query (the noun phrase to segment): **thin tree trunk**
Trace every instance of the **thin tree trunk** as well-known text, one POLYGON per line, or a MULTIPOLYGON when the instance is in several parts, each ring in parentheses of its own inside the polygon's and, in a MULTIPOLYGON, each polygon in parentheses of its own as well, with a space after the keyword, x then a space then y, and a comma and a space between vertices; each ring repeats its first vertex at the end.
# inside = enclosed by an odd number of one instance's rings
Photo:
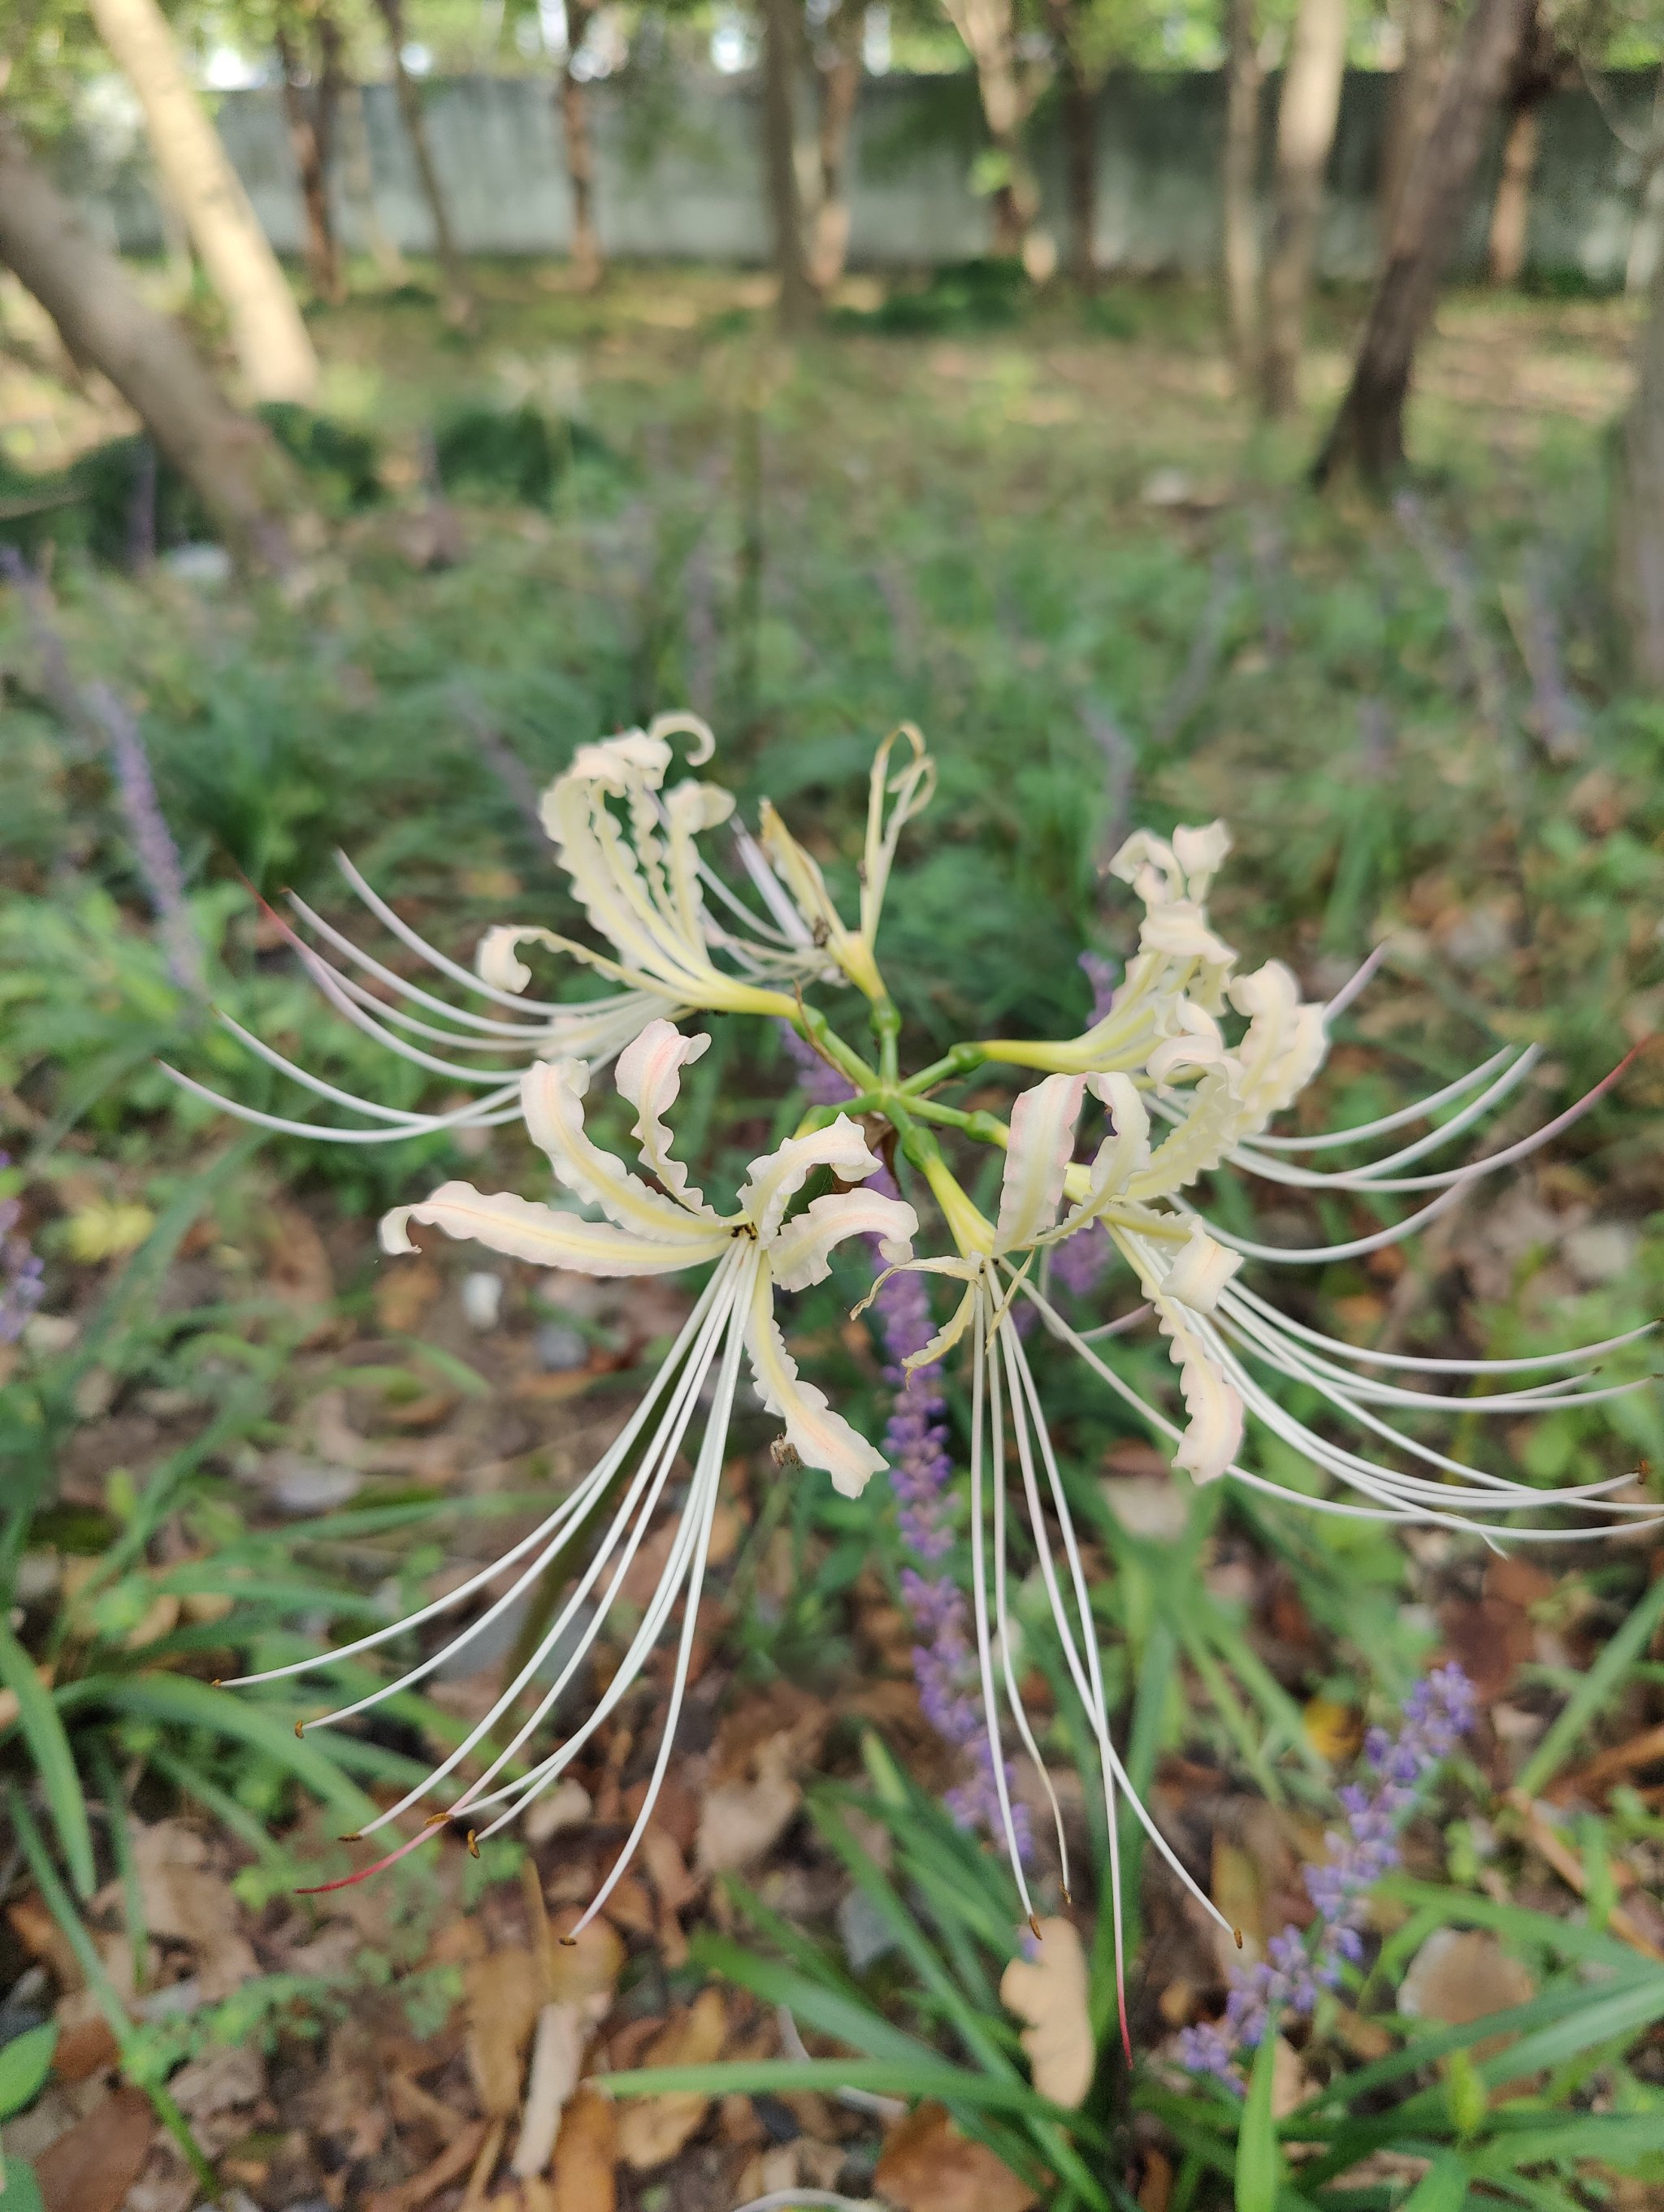
POLYGON ((994 252, 1003 255, 1020 255, 1033 275, 1045 274, 1050 246, 1037 230, 1040 197, 1022 143, 1022 126, 1032 108, 1037 88, 1019 73, 1016 50, 1016 30, 1012 0, 943 0, 944 8, 974 62, 985 124, 996 153, 1002 158, 1003 174, 992 196, 994 252))
POLYGON ((405 283, 408 273, 404 257, 381 222, 376 200, 363 90, 357 83, 345 83, 341 104, 341 139, 347 191, 357 213, 359 228, 382 281, 391 287, 405 283))
POLYGON ((1059 127, 1063 147, 1066 204, 1069 214, 1068 270, 1071 281, 1083 292, 1094 289, 1097 277, 1096 229, 1098 122, 1096 89, 1082 51, 1082 0, 1047 0, 1047 12, 1059 71, 1059 127))
POLYGON ((1528 99, 1517 105, 1510 118, 1505 140, 1501 173, 1492 213, 1488 245, 1488 269, 1490 283, 1499 286, 1516 285, 1524 270, 1528 235, 1532 182, 1537 161, 1541 113, 1536 99, 1528 99))
POLYGON ((1301 359, 1326 173, 1334 141, 1344 68, 1348 18, 1347 0, 1300 0, 1286 64, 1278 108, 1272 234, 1265 267, 1261 397, 1264 411, 1273 418, 1289 415, 1297 404, 1301 359))
POLYGON ((775 261, 779 280, 778 313, 782 327, 789 332, 802 331, 813 319, 816 303, 804 246, 802 213, 795 161, 795 97, 802 25, 798 0, 763 0, 763 131, 765 176, 771 220, 775 261))
POLYGON ((1255 0, 1226 0, 1226 118, 1221 171, 1222 212, 1222 276, 1226 331, 1230 357, 1240 389, 1252 390, 1259 373, 1260 252, 1257 203, 1263 70, 1259 47, 1255 0))
MULTIPOLYGON (((306 263, 315 291, 321 299, 338 306, 344 296, 330 197, 330 173, 337 84, 327 57, 312 79, 288 25, 279 21, 273 33, 281 73, 281 89, 290 145, 300 185, 306 230, 306 263)), ((338 47, 338 33, 332 41, 338 47)))
POLYGON ((573 59, 583 42, 596 9, 588 0, 566 0, 567 43, 560 70, 558 98, 571 210, 570 257, 575 281, 582 290, 592 290, 602 280, 604 264, 594 215, 594 161, 592 122, 587 87, 574 72, 573 59))
POLYGON ((849 146, 862 77, 867 0, 840 0, 826 26, 827 45, 824 55, 817 58, 818 139, 820 194, 814 217, 809 257, 812 282, 823 297, 838 283, 846 264, 850 222, 846 176, 849 146))
POLYGON ((1426 137, 1436 110, 1448 61, 1447 32, 1450 0, 1405 0, 1403 16, 1404 52, 1390 97, 1378 191, 1378 204, 1382 241, 1391 239, 1398 205, 1406 179, 1426 137))
POLYGON ((1617 595, 1627 627, 1634 673, 1650 686, 1664 686, 1664 254, 1659 255, 1652 272, 1649 308, 1638 343, 1636 387, 1624 423, 1615 502, 1614 563, 1617 595))
POLYGON ((1490 119, 1531 30, 1534 0, 1477 0, 1443 88, 1432 129, 1408 179, 1358 349, 1351 381, 1313 470, 1320 487, 1350 464, 1373 485, 1385 482, 1404 465, 1403 417, 1417 344, 1433 313, 1441 276, 1462 228, 1468 192, 1490 119))
POLYGON ((262 425, 233 409, 180 328, 143 301, 119 263, 84 231, 75 211, 30 158, 16 127, 0 116, 0 258, 46 309, 72 358, 98 369, 134 409, 158 447, 190 483, 230 548, 247 565, 281 574, 293 564, 288 524, 303 507, 298 482, 262 425))
POLYGON ((97 31, 132 85, 144 109, 152 156, 189 228, 196 249, 229 318, 233 343, 248 388, 258 399, 309 400, 316 390, 317 358, 292 293, 208 114, 186 75, 168 25, 155 0, 89 0, 97 31))
POLYGON ((388 38, 395 93, 432 228, 441 281, 442 307, 445 319, 455 328, 470 329, 477 319, 475 303, 449 222, 448 212, 432 155, 421 94, 402 57, 405 41, 401 0, 375 0, 388 38))

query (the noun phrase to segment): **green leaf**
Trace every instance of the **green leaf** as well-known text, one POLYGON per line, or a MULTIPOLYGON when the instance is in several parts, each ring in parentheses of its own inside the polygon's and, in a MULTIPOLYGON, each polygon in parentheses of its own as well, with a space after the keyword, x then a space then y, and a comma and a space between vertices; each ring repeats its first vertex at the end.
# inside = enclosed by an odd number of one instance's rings
POLYGON ((1253 2066, 1238 2139, 1235 2168, 1236 2212, 1276 2212, 1282 2157, 1272 2108, 1276 2054, 1275 2022, 1268 2021, 1253 2066))
POLYGON ((1467 2200, 1470 2177, 1462 2162, 1452 2153, 1440 2156, 1404 2202, 1399 2212, 1461 2212, 1467 2200))
POLYGON ((46 2078, 59 2033, 56 2023, 48 2022, 20 2034, 0 2047, 0 2118, 8 2118, 25 2109, 40 2092, 46 2078))
POLYGON ((5 2160, 3 2178, 0 2181, 0 2212, 45 2212, 45 2206, 33 2166, 23 2160, 14 2158, 5 2160))
POLYGON ((318 1746, 294 1735, 293 1723, 272 1707, 180 1674, 158 1672, 134 1675, 89 1677, 60 1692, 59 1705, 93 1699, 119 1711, 191 1727, 199 1727, 245 1743, 270 1757, 357 1829, 375 1815, 375 1805, 318 1746))
POLYGON ((42 1686, 29 1658, 9 1627, 0 1622, 0 1684, 11 1692, 18 1705, 17 1723, 27 1744, 76 1890, 83 1899, 90 1896, 97 1882, 93 1844, 83 1792, 67 1735, 50 1692, 42 1686))

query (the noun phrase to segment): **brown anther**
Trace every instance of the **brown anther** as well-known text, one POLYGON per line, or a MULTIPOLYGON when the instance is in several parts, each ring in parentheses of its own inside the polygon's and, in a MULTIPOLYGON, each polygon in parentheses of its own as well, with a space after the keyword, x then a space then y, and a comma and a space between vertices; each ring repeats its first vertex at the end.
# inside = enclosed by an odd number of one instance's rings
POLYGON ((1062 1889, 1062 1897, 1064 1904, 1072 1909, 1073 1902, 1072 1893, 1066 1887, 1062 1889))
POLYGON ((424 1820, 424 1828, 430 1829, 447 1821, 450 1816, 447 1812, 441 1811, 430 1814, 424 1820))
POLYGON ((1239 1928, 1233 1929, 1235 1945, 1240 1951, 1244 1948, 1244 1938, 1242 1930, 1239 1928))
POLYGON ((571 1936, 561 1936, 557 1940, 560 1947, 574 1948, 578 1948, 577 1939, 571 1936))
POLYGON ((476 1832, 472 1828, 467 1831, 466 1842, 470 1856, 477 1860, 480 1856, 476 1832))
POLYGON ((297 1720, 294 1725, 294 1732, 296 1738, 302 1739, 306 1723, 302 1720, 297 1720))
POLYGON ((344 1843, 355 1843, 363 1839, 363 1831, 347 1832, 338 1837, 338 1841, 344 1843))
POLYGON ((1037 1918, 1032 1911, 1028 1916, 1028 1925, 1036 1941, 1043 1941, 1042 1933, 1037 1918))

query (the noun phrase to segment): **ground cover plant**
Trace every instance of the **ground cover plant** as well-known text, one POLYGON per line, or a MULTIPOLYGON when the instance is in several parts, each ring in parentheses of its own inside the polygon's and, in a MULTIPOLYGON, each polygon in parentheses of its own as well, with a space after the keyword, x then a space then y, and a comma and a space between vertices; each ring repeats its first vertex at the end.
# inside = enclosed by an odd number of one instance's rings
MULTIPOLYGON (((854 1496, 774 1450, 783 1421, 737 1389, 727 1441, 670 1474, 707 1528, 706 1603, 686 1625, 676 1758, 652 1790, 679 1646, 631 1686, 636 1629, 651 1616, 674 1535, 644 1528, 563 1727, 618 1692, 559 1783, 472 1858, 462 1830, 350 1887, 370 1847, 338 1843, 479 1735, 472 1781, 575 1655, 498 1703, 548 1639, 582 1573, 550 1576, 448 1662, 422 1632, 307 1680, 230 1680, 314 1660, 460 1589, 577 1493, 694 1313, 698 1281, 594 1279, 427 1237, 379 1259, 376 1223, 448 1182, 547 1199, 513 1097, 495 1127, 451 1076, 392 1057, 319 994, 290 937, 289 891, 425 988, 401 927, 472 974, 476 943, 509 919, 588 941, 537 797, 586 745, 683 705, 717 730, 717 775, 753 825, 766 799, 851 927, 875 746, 899 722, 921 730, 937 769, 930 807, 905 823, 876 954, 909 1042, 905 1073, 957 1040, 1080 1037, 1112 969, 1139 956, 1134 888, 1111 872, 1129 836, 1228 819, 1207 925, 1332 1001, 1374 944, 1387 948, 1369 989, 1334 1014, 1327 1053, 1284 1135, 1373 1123, 1504 1048, 1519 1088, 1497 1100, 1496 1147, 1580 1099, 1656 1025, 1657 704, 1616 673, 1600 581, 1602 427, 1623 398, 1620 303, 1456 301, 1429 362, 1418 447, 1444 471, 1395 508, 1318 508, 1288 489, 1289 450, 1245 448, 1194 301, 1117 294, 1089 322, 1062 302, 967 330, 845 329, 778 354, 733 280, 619 278, 598 300, 497 273, 481 283, 483 336, 466 355, 409 299, 322 319, 326 414, 374 432, 381 490, 285 595, 166 562, 135 577, 64 544, 46 590, 3 598, 6 1639, 0 1643, 15 1849, 0 2097, 48 2203, 1646 2204, 1664 2160, 1655 1539, 1618 1528, 1563 1551, 1349 1522, 1227 1484, 1192 1481, 1044 1317, 994 1371, 1040 1370, 1102 1677, 1083 1702, 1037 1555, 1014 1535, 1005 1613, 1011 1671, 1058 1810, 1007 1728, 1009 1781, 978 1758, 975 1623, 960 1656, 941 1580, 970 1586, 972 1374, 948 1347, 910 1391, 904 1364, 966 1285, 898 1274, 851 1320, 881 1262, 854 1239, 781 1313, 790 1357, 912 1487, 854 1496), (341 1099, 308 1102, 213 1011, 350 1098, 449 1117, 388 1146, 259 1133, 171 1084, 164 1060, 208 1089, 279 1118, 353 1122, 341 1099), (496 410, 520 470, 528 409, 554 428, 527 483, 485 483, 492 439, 447 494, 433 434, 496 410), (1106 1800, 1094 1739, 1108 1737, 1174 1869, 1125 1794, 1106 1800), (346 1726, 314 1730, 326 1708, 439 1662, 346 1726), (1129 2057, 1118 2024, 1112 1838, 1120 1863, 1129 2057), (338 844, 397 925, 378 928, 331 858, 338 844), (1004 1836, 1017 1843, 1039 1944, 1027 1936, 1004 1836)), ((1527 1359, 1625 1334, 1656 1311, 1657 1065, 1644 1052, 1575 1125, 1450 1204, 1419 1238, 1304 1269, 1284 1310, 1301 1327, 1402 1359, 1527 1359)), ((864 999, 808 980, 848 1054, 796 1033, 785 1000, 680 1031, 712 1041, 690 1061, 658 1173, 686 1164, 720 1206, 792 1136, 882 1110, 864 999)), ((1650 1390, 1594 1404, 1393 1410, 1490 1478, 1641 1505, 1659 1457, 1650 1390)), ((1080 1107, 1070 1070, 993 1059, 936 1096, 958 1185, 990 1224, 1001 1212, 1002 1158, 983 1139, 1023 1096, 1080 1107)), ((1286 1248, 1356 1244, 1384 1213, 1355 1188, 1206 1187, 1221 1238, 1286 1248)), ((1089 1346, 1183 1427, 1167 1342, 1158 1332, 1089 1346)), ((1043 1294, 1077 1334, 1124 1310, 1056 1251, 1043 1294)), ((599 1069, 583 1101, 597 1144, 632 1160, 636 1115, 599 1069)), ((1251 1437, 1248 1462, 1283 1490, 1324 1487, 1286 1435, 1251 1437)), ((952 1253, 929 1184, 899 1154, 919 1253, 952 1253)), ((1347 1440, 1309 1376, 1289 1401, 1327 1449, 1347 1440)), ((1645 1342, 1614 1352, 1611 1379, 1650 1371, 1645 1342)))

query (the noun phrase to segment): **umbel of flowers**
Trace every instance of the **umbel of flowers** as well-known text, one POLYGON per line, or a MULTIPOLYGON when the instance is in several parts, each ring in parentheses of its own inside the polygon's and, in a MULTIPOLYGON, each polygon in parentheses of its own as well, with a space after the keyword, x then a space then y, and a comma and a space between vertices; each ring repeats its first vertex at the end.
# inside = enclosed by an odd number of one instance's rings
MULTIPOLYGON (((438 1801, 392 1857, 454 1820, 482 1838, 509 1821, 567 1768, 634 1685, 661 1638, 676 1645, 659 1753, 636 1825, 589 1911, 600 1909, 654 1813, 683 1698, 730 1422, 746 1374, 784 1434, 781 1481, 824 1480, 855 1497, 887 1462, 795 1367, 781 1328, 782 1302, 826 1276, 840 1243, 876 1242, 889 1348, 906 1371, 967 1361, 972 1416, 962 1450, 971 1565, 969 1614, 925 1621, 925 1640, 959 1639, 936 1694, 962 1738, 966 1680, 985 1746, 977 1789, 1006 1841, 1022 1911, 1033 1914, 1006 1743, 1040 1762, 1018 1683, 1007 1607, 1015 1548, 1039 1572, 1070 1678, 1101 1759, 1118 1958, 1120 1796, 1182 1881, 1219 1917, 1132 1790, 1112 1736, 1087 1571, 1030 1347, 1038 1330, 1141 1418, 1194 1482, 1235 1481, 1304 1511, 1526 1539, 1599 1534, 1632 1512, 1600 1484, 1545 1489, 1474 1468, 1394 1425, 1396 1413, 1437 1410, 1439 1382, 1460 1378, 1460 1415, 1521 1413, 1610 1396, 1592 1364, 1624 1338, 1554 1355, 1485 1363, 1350 1346, 1282 1312, 1252 1281, 1264 1266, 1303 1268, 1393 1245, 1585 1111, 1612 1079, 1525 1139, 1463 1165, 1429 1164, 1530 1074, 1538 1048, 1509 1049, 1399 1113, 1324 1135, 1271 1133, 1323 1064, 1331 1021, 1368 972, 1326 1005, 1307 1000, 1283 963, 1244 967, 1210 921, 1207 895, 1229 848, 1222 823, 1131 836, 1110 865, 1141 912, 1137 952, 1078 1036, 974 1039, 910 1069, 877 952, 881 912, 901 831, 931 795, 935 769, 918 732, 904 727, 880 746, 871 773, 857 914, 840 911, 814 859, 767 805, 753 836, 719 786, 674 770, 673 738, 689 737, 694 769, 711 757, 710 732, 684 714, 582 748, 542 800, 543 820, 592 934, 581 941, 532 924, 491 930, 472 974, 426 943, 343 860, 366 908, 452 992, 414 983, 296 901, 300 955, 338 1010, 392 1052, 472 1090, 466 1107, 421 1115, 343 1093, 249 1036, 250 1048, 359 1122, 329 1127, 245 1111, 245 1118, 349 1144, 521 1118, 554 1180, 549 1201, 453 1181, 387 1217, 383 1246, 407 1251, 413 1222, 537 1265, 600 1275, 687 1273, 698 1287, 689 1317, 620 1434, 544 1520, 491 1566, 405 1620, 277 1674, 302 1674, 410 1635, 498 1588, 460 1633, 381 1688, 313 1725, 341 1721, 425 1678, 502 1617, 580 1539, 584 1563, 564 1602, 497 1704, 424 1783, 370 1825, 382 1829, 438 1801), (785 1022, 849 1095, 810 1103, 793 1136, 754 1163, 734 1197, 706 1196, 673 1146, 681 1072, 706 1048, 691 1017, 759 1014, 785 1022), (1254 1243, 1210 1218, 1205 1188, 1227 1172, 1308 1192, 1413 1200, 1399 1221, 1332 1244, 1291 1249, 1254 1243), (663 1522, 674 1529, 658 1587, 600 1700, 575 1727, 555 1717, 645 1543, 663 1522), (1174 1370, 1174 1401, 1146 1397, 1115 1364, 1116 1340, 1146 1326, 1164 1340, 1174 1370), (632 1118, 633 1166, 593 1141, 586 1109, 605 1066, 632 1118), (1076 1328, 1047 1294, 1055 1268, 1079 1251, 1106 1317, 1076 1328), (955 1106, 943 1091, 992 1065, 1021 1072, 1008 1116, 955 1106), (943 1143, 1004 1153, 995 1217, 974 1204, 943 1143), (600 979, 599 996, 532 999, 529 948, 600 979), (854 986, 866 1003, 870 1042, 837 1033, 811 995, 820 985, 854 986), (1307 1462, 1310 1487, 1289 1488, 1256 1462, 1251 1423, 1307 1462), (887 1284, 948 1281, 953 1310, 940 1328, 911 1292, 900 1311, 887 1284), (911 1194, 933 1201, 948 1243, 923 1252, 911 1194), (881 1188, 878 1133, 891 1132, 904 1191, 881 1188), (1283 1382, 1322 1401, 1321 1431, 1284 1405, 1283 1382), (533 1708, 487 1756, 484 1748, 533 1683, 533 1708), (722 830, 738 867, 730 881, 712 858, 722 830)), ((906 1455, 911 1542, 928 1561, 947 1437, 932 1402, 885 1439, 906 1455)))

